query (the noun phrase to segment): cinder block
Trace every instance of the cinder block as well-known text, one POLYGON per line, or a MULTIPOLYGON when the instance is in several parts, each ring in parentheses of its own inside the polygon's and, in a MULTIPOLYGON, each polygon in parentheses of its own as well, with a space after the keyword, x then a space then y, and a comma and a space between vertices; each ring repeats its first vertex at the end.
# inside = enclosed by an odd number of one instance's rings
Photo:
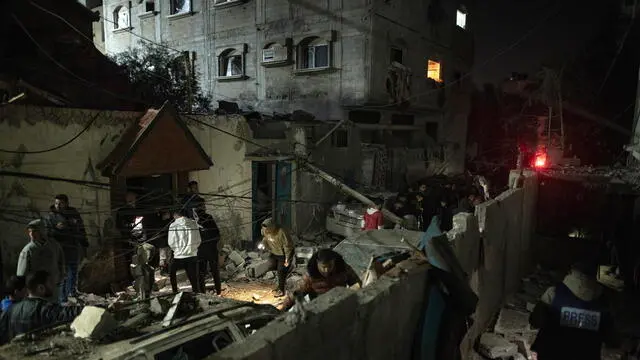
POLYGON ((75 337, 84 338, 99 339, 113 331, 117 326, 117 322, 112 314, 101 308, 90 306, 85 306, 81 313, 73 322, 71 326, 75 333, 75 337))
POLYGON ((246 268, 246 273, 248 277, 257 278, 262 276, 268 271, 269 271, 270 264, 269 260, 257 260, 253 262, 246 268))

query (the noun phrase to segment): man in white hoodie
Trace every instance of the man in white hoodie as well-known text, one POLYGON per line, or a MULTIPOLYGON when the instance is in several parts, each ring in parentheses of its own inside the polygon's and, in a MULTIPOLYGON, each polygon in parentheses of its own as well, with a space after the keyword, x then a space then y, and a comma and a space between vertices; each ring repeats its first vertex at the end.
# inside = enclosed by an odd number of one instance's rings
POLYGON ((169 225, 168 240, 168 246, 172 249, 174 256, 169 266, 170 280, 173 292, 178 292, 176 273, 179 268, 183 268, 186 272, 192 287, 192 292, 200 292, 200 287, 198 281, 198 248, 201 243, 201 238, 198 225, 196 221, 186 217, 185 210, 182 208, 173 211, 174 221, 169 225))

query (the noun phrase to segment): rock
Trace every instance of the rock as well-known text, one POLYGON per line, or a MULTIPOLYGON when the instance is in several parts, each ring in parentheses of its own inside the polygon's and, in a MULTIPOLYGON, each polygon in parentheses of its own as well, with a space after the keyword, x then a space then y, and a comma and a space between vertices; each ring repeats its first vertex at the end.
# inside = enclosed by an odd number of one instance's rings
POLYGON ((237 266, 244 264, 245 260, 245 256, 244 258, 240 253, 236 251, 233 251, 229 253, 229 259, 237 266))
POLYGON ((512 309, 504 308, 500 311, 498 319, 494 328, 495 333, 504 335, 506 334, 521 333, 530 332, 531 330, 529 323, 529 313, 512 309))
POLYGON ((519 353, 516 354, 510 359, 515 360, 527 360, 525 356, 519 353))
POLYGON ((273 271, 269 271, 264 274, 263 279, 268 280, 275 278, 275 272, 273 271))
POLYGON ((249 258, 254 259, 261 259, 260 254, 257 252, 248 252, 247 255, 249 258))
POLYGON ((261 296, 257 294, 253 294, 252 296, 253 300, 257 301, 261 299, 261 296))
POLYGON ((513 341, 513 343, 517 346, 519 354, 523 355, 523 359, 526 360, 533 360, 533 355, 530 349, 530 345, 527 339, 523 338, 518 338, 513 341))
POLYGON ((299 247, 297 248, 296 249, 296 257, 306 259, 310 259, 314 253, 315 253, 316 249, 315 247, 299 247))
POLYGON ((234 273, 235 272, 237 268, 234 264, 235 263, 229 263, 225 265, 225 269, 230 273, 234 273))
POLYGON ((255 261, 250 264, 246 269, 246 275, 249 277, 253 278, 257 278, 263 276, 268 270, 269 272, 270 262, 267 260, 263 260, 261 261, 255 261))
POLYGON ((155 315, 160 316, 164 316, 170 307, 172 305, 166 299, 160 298, 155 298, 150 301, 150 311, 155 315))
POLYGON ((481 335, 481 336, 478 350, 481 354, 490 358, 491 359, 495 359, 504 358, 508 357, 513 356, 518 353, 517 345, 509 342, 502 337, 496 334, 492 333, 485 333, 481 335))
POLYGON ((533 311, 535 307, 535 303, 527 302, 526 305, 526 307, 529 312, 533 312, 533 311))
POLYGON ((72 331, 73 329, 76 337, 83 338, 100 339, 117 328, 118 324, 112 314, 101 308, 90 306, 85 306, 80 315, 75 319, 71 325, 72 331))

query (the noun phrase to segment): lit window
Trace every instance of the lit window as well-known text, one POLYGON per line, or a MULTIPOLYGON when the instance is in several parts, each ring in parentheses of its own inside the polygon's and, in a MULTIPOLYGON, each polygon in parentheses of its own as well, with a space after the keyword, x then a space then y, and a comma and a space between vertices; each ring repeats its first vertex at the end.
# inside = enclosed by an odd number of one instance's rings
POLYGON ((431 79, 437 82, 442 82, 441 73, 441 65, 438 61, 428 60, 427 73, 427 78, 431 79))
POLYGON ((298 69, 318 69, 330 67, 330 48, 328 43, 317 38, 311 38, 301 42, 299 47, 298 60, 298 69))
POLYGON ((463 29, 466 29, 466 25, 467 15, 465 11, 463 10, 457 10, 456 17, 456 25, 459 27, 463 29))
POLYGON ((235 77, 244 75, 243 57, 241 53, 240 53, 234 49, 228 49, 223 52, 219 57, 219 62, 218 77, 235 77))
POLYGON ((191 1, 189 0, 171 0, 170 3, 170 14, 173 15, 187 13, 191 12, 191 1))

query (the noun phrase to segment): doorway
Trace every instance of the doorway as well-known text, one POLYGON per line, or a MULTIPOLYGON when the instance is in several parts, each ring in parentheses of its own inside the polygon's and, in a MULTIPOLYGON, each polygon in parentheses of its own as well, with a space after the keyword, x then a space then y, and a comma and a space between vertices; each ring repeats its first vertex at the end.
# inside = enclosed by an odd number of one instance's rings
POLYGON ((173 200, 174 178, 172 174, 160 174, 162 175, 157 175, 141 177, 132 177, 126 179, 126 187, 137 193, 138 197, 138 205, 142 208, 155 208, 169 206, 172 204, 173 200))
POLYGON ((252 214, 253 232, 252 236, 255 241, 259 241, 261 237, 260 229, 263 220, 272 216, 274 208, 274 174, 272 162, 258 161, 252 161, 252 214))
POLYGON ((263 220, 270 217, 278 224, 286 228, 291 229, 291 191, 292 187, 291 176, 292 165, 290 161, 252 161, 252 209, 253 237, 254 241, 259 241, 261 237, 260 230, 261 224, 263 220))

